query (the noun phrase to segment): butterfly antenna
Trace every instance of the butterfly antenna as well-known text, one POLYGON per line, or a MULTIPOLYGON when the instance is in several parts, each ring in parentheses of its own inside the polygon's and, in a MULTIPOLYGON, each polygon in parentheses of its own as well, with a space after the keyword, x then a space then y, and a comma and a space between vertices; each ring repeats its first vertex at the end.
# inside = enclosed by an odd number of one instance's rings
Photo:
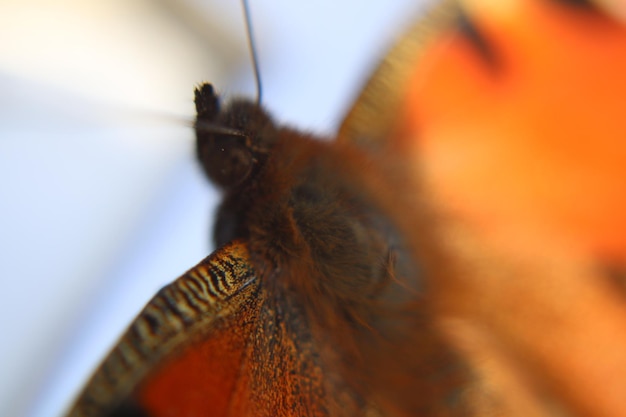
POLYGON ((242 4, 244 12, 246 28, 247 32, 247 36, 251 58, 253 65, 257 91, 256 102, 258 105, 261 104, 262 90, 259 67, 257 54, 252 31, 252 26, 250 14, 250 9, 247 0, 242 0, 242 4))

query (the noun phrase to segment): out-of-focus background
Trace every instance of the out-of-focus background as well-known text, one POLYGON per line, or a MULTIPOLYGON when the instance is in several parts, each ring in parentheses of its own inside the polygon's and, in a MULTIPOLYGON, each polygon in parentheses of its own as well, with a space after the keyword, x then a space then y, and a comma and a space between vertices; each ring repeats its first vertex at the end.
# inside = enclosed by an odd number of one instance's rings
MULTIPOLYGON (((193 156, 193 134, 188 125, 193 117, 192 87, 208 79, 224 94, 254 96, 254 85, 239 0, 107 0, 1 0, 0 5, 0 285, 0 416, 58 416, 134 315, 155 292, 211 252, 209 231, 218 193, 203 180, 193 156)), ((332 134, 358 89, 396 34, 414 18, 424 2, 405 0, 382 2, 355 0, 303 2, 268 0, 250 2, 263 80, 264 102, 277 119, 304 129, 332 134)))

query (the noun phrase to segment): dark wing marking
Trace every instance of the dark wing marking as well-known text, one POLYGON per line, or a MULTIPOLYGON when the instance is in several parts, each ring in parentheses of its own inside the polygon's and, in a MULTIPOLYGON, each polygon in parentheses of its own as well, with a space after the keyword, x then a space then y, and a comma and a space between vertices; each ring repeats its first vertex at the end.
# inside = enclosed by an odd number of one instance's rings
POLYGON ((596 8, 592 1, 590 0, 553 0, 553 1, 567 5, 576 7, 585 8, 591 10, 596 8))
POLYGON ((457 18, 456 27, 470 43, 483 61, 493 70, 498 70, 498 58, 497 53, 490 41, 482 32, 482 31, 466 12, 460 11, 457 18))
MULTIPOLYGON (((430 43, 434 40, 441 41, 448 33, 453 34, 460 31, 476 50, 477 55, 493 69, 497 69, 499 61, 497 53, 492 46, 490 41, 482 32, 468 14, 464 13, 457 0, 439 0, 434 3, 430 10, 418 19, 417 23, 404 34, 388 53, 366 83, 341 124, 338 135, 339 140, 353 142, 364 148, 375 151, 388 145, 388 140, 397 126, 397 117, 402 106, 406 87, 411 76, 420 63, 423 54, 429 50, 430 43)), ((550 1, 573 7, 582 11, 598 12, 598 8, 589 0, 550 0, 550 1)))
POLYGON ((179 351, 202 335, 215 331, 223 320, 231 317, 253 302, 258 284, 254 271, 250 265, 247 246, 239 241, 223 246, 171 284, 163 288, 148 304, 134 321, 118 343, 95 373, 69 413, 71 417, 102 416, 109 415, 128 398, 153 368, 154 364, 179 351))

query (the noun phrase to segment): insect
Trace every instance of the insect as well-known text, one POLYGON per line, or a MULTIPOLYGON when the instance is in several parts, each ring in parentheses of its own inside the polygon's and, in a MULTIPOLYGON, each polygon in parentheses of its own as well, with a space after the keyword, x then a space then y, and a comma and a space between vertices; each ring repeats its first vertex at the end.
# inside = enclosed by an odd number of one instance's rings
POLYGON ((605 370, 623 370, 622 340, 615 337, 626 316, 615 293, 608 291, 609 275, 596 272, 598 264, 624 260, 623 234, 602 223, 608 210, 623 209, 621 187, 624 156, 616 141, 626 128, 611 104, 625 96, 617 85, 584 73, 560 87, 553 82, 564 62, 595 69, 613 80, 626 69, 626 29, 590 4, 528 0, 504 2, 508 7, 484 14, 483 3, 442 1, 388 53, 345 120, 333 144, 276 124, 256 102, 235 101, 224 108, 212 85, 204 84, 195 91, 198 156, 208 177, 223 189, 224 199, 218 214, 215 239, 220 249, 156 295, 131 326, 80 395, 69 415, 303 415, 550 415, 569 412, 590 415, 619 415, 624 408, 623 382, 605 370), (606 109, 599 118, 589 117, 569 95, 573 85, 606 109), (580 208, 569 204, 581 191, 598 204, 580 208), (598 368, 587 360, 594 342, 603 348, 598 368), (563 152, 563 139, 570 139, 565 163, 552 153, 554 143, 563 152), (597 378, 608 378, 614 388, 598 390, 597 378), (606 171, 600 188, 589 178, 606 171), (587 131, 599 134, 591 149, 587 131), (545 36, 560 40, 552 44, 543 41, 545 36), (533 166, 549 156, 550 164, 533 166))

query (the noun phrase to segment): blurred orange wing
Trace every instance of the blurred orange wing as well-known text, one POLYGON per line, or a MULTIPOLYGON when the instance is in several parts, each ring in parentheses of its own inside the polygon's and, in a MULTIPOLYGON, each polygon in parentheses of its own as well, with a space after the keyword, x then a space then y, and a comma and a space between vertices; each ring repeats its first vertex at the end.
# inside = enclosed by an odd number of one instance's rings
POLYGON ((578 415, 615 416, 626 414, 626 311, 624 301, 624 263, 626 255, 626 82, 626 25, 587 1, 513 0, 442 2, 425 26, 416 26, 409 39, 403 39, 367 86, 342 129, 342 138, 356 141, 405 163, 424 187, 418 191, 431 206, 437 220, 436 229, 446 262, 428 276, 437 291, 438 318, 451 339, 484 376, 481 391, 495 393, 502 404, 510 403, 506 415, 551 415, 558 410, 578 415))

